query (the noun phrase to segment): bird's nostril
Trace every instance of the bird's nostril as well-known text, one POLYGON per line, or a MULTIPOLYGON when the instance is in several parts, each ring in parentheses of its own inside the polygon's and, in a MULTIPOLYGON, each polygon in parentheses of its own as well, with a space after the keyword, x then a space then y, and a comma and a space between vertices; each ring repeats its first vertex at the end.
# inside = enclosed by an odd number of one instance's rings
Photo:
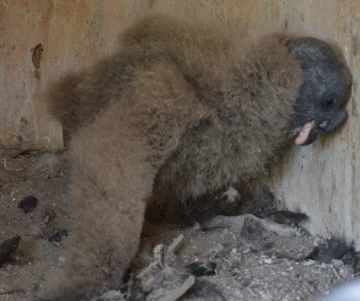
POLYGON ((325 128, 327 126, 328 122, 327 121, 323 121, 320 125, 320 128, 325 128))

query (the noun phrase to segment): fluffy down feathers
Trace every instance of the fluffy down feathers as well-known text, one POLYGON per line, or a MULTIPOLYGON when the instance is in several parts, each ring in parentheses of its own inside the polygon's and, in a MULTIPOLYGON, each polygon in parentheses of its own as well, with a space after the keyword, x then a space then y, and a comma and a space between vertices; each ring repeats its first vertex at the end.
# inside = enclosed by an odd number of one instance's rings
POLYGON ((109 289, 119 287, 124 271, 134 256, 138 247, 147 201, 155 208, 157 204, 170 200, 181 201, 191 198, 195 199, 205 193, 257 175, 288 141, 290 133, 294 131, 294 122, 297 100, 304 81, 304 74, 300 60, 290 53, 287 44, 293 37, 283 34, 270 34, 253 41, 239 38, 236 31, 223 27, 192 23, 162 15, 150 15, 137 21, 121 34, 119 49, 87 70, 66 76, 50 86, 46 93, 50 111, 72 135, 69 152, 72 166, 72 197, 74 201, 74 230, 66 251, 67 265, 49 278, 41 297, 50 300, 76 300, 80 297, 90 298, 109 289))

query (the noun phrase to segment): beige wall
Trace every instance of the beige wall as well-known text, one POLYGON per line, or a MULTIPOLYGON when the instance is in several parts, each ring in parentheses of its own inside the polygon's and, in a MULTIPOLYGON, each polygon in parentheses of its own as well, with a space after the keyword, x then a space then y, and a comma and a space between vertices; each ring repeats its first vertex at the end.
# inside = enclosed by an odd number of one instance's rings
POLYGON ((18 144, 21 140, 24 147, 31 145, 55 147, 62 147, 61 127, 48 117, 34 96, 47 81, 56 77, 62 72, 71 68, 79 68, 88 64, 99 54, 111 51, 115 39, 120 29, 140 12, 149 9, 157 9, 194 17, 205 21, 210 19, 235 20, 238 25, 251 31, 273 27, 285 27, 291 30, 302 30, 320 37, 330 37, 341 43, 347 59, 353 72, 355 82, 353 96, 348 106, 350 118, 345 128, 337 135, 319 141, 313 146, 294 150, 286 157, 281 167, 272 171, 271 182, 278 195, 284 198, 292 208, 301 208, 314 217, 313 231, 324 233, 333 232, 346 235, 349 239, 356 238, 360 240, 360 178, 359 131, 360 124, 359 117, 360 103, 358 90, 360 35, 360 0, 271 0, 98 0, 20 0, 0 0, 0 74, 0 144, 18 144), (41 42, 44 50, 40 62, 40 80, 36 75, 31 49, 41 42))

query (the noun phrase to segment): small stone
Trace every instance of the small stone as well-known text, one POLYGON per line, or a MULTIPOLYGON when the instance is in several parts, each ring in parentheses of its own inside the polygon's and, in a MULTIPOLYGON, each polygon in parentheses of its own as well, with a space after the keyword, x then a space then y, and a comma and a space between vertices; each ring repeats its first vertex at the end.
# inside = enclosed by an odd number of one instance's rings
POLYGON ((237 249, 235 248, 234 248, 230 251, 234 254, 238 253, 237 252, 237 249))
POLYGON ((343 278, 347 278, 349 276, 350 272, 347 268, 343 269, 340 269, 339 271, 339 275, 343 277, 343 278))
POLYGON ((66 257, 62 257, 62 256, 58 258, 58 261, 62 263, 64 263, 66 259, 64 258, 66 257))
POLYGON ((323 263, 319 266, 322 268, 324 268, 324 269, 328 267, 329 266, 325 263, 323 263))
POLYGON ((304 264, 302 265, 306 266, 310 266, 315 264, 315 261, 313 260, 308 260, 302 263, 304 264))
POLYGON ((272 262, 273 262, 271 258, 267 258, 262 260, 267 264, 272 264, 272 262))
POLYGON ((342 261, 341 260, 334 259, 331 261, 332 265, 336 268, 339 268, 343 266, 344 265, 342 261))
POLYGON ((50 219, 51 218, 47 215, 44 219, 43 223, 44 221, 44 224, 48 224, 50 219))

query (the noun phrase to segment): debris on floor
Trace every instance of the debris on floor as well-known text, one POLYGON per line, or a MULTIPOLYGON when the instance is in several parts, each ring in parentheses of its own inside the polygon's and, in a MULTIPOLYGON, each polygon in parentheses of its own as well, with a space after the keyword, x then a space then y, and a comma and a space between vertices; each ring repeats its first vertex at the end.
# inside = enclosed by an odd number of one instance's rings
MULTIPOLYGON (((311 301, 332 289, 354 278, 359 270, 358 254, 354 249, 343 244, 339 241, 320 240, 307 234, 280 236, 271 231, 259 228, 254 224, 243 223, 248 226, 241 233, 230 229, 203 230, 195 227, 184 230, 161 227, 151 235, 144 238, 129 281, 122 290, 108 292, 95 300, 117 300, 174 301, 179 300, 206 301, 293 301, 302 300, 311 301)), ((0 148, 0 158, 5 168, 0 168, 0 301, 12 301, 29 300, 31 296, 37 292, 43 283, 45 272, 64 264, 63 248, 71 231, 70 223, 71 205, 67 197, 68 185, 68 167, 65 153, 54 152, 7 150, 0 148)), ((273 222, 286 223, 278 216, 268 216, 273 222)))

